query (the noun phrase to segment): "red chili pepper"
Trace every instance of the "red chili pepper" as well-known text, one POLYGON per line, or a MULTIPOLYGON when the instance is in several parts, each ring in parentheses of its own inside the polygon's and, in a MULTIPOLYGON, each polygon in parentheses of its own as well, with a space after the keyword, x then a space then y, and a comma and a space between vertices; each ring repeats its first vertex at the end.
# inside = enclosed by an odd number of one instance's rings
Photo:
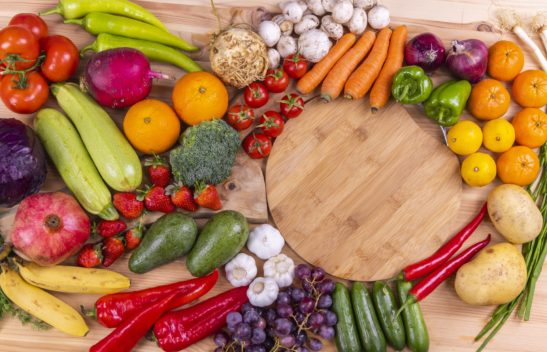
POLYGON ((121 324, 108 335, 91 347, 89 352, 131 352, 140 339, 144 336, 154 323, 163 314, 171 308, 171 306, 180 294, 179 292, 174 292, 165 299, 159 300, 145 308, 129 319, 124 320, 121 324))
POLYGON ((408 298, 401 309, 402 309, 407 305, 420 301, 429 295, 433 291, 447 278, 459 269, 464 264, 470 261, 474 255, 487 246, 491 238, 490 233, 484 240, 474 244, 449 261, 443 266, 439 268, 427 276, 413 287, 409 292, 408 298))
POLYGON ((178 293, 177 298, 171 303, 170 310, 190 302, 206 294, 215 284, 218 278, 218 269, 204 277, 151 288, 139 291, 127 292, 106 295, 98 299, 95 304, 95 309, 85 314, 89 316, 95 316, 98 322, 105 327, 112 328, 117 326, 127 318, 132 316, 135 312, 175 292, 178 293))
POLYGON ((402 274, 404 280, 411 281, 427 275, 447 261, 450 258, 461 248, 463 244, 473 233, 482 221, 487 211, 487 204, 485 203, 475 218, 445 244, 429 257, 418 262, 410 265, 403 269, 402 274))
POLYGON ((230 312, 239 310, 242 305, 248 301, 246 293, 248 287, 238 287, 230 290, 188 308, 168 313, 161 317, 154 326, 153 331, 159 347, 168 352, 177 351, 184 349, 210 335, 217 331, 225 325, 226 317, 230 312))

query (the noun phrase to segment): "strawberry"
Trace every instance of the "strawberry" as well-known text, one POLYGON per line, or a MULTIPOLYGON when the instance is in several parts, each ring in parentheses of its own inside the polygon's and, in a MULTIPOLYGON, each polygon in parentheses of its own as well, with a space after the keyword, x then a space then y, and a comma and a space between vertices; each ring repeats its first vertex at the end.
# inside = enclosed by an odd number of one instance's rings
POLYGON ((115 193, 113 197, 113 204, 116 209, 121 213, 121 215, 127 219, 135 219, 139 217, 142 213, 144 209, 144 205, 142 201, 139 201, 134 193, 128 192, 123 192, 121 193, 115 193))
POLYGON ((130 250, 134 249, 138 247, 141 241, 142 237, 142 228, 139 224, 139 226, 133 228, 129 230, 125 233, 125 238, 126 248, 130 250))
POLYGON ((165 187, 170 184, 171 175, 171 171, 169 166, 164 159, 159 156, 155 155, 154 158, 145 160, 144 166, 148 166, 146 170, 150 181, 153 185, 161 187, 165 187))
POLYGON ((219 195, 215 186, 210 184, 197 183, 195 189, 194 199, 197 204, 203 207, 208 208, 214 210, 220 210, 222 207, 219 195))
POLYGON ((77 260, 77 265, 87 268, 92 268, 100 265, 103 259, 103 255, 101 249, 101 243, 95 244, 86 244, 81 250, 78 255, 77 260))
POLYGON ((118 219, 119 220, 101 220, 98 224, 94 226, 94 232, 105 238, 111 237, 120 233, 126 230, 128 226, 122 220, 118 219))
POLYGON ((189 187, 179 184, 175 185, 171 185, 166 188, 166 191, 170 196, 172 202, 176 207, 192 212, 196 212, 199 206, 195 203, 192 190, 189 187))
POLYGON ((103 266, 108 267, 116 261, 124 252, 125 248, 123 240, 119 235, 114 237, 110 237, 106 238, 103 242, 103 266))
POLYGON ((175 207, 171 201, 170 197, 165 194, 165 188, 157 186, 153 186, 148 188, 139 195, 138 199, 144 199, 144 205, 147 210, 152 211, 157 211, 165 213, 169 213, 174 211, 175 207))

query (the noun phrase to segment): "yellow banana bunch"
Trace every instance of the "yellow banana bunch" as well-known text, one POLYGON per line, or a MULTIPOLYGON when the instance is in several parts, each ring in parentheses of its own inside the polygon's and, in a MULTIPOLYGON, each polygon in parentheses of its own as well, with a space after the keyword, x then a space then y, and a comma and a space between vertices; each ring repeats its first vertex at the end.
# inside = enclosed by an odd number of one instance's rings
POLYGON ((18 273, 10 269, 4 265, 0 274, 0 287, 4 293, 12 302, 25 311, 57 329, 72 336, 85 336, 89 329, 81 315, 73 308, 57 298, 43 290, 37 287, 31 285, 24 281, 18 273))
POLYGON ((129 278, 121 274, 105 269, 95 269, 72 266, 59 266, 43 267, 33 263, 17 264, 19 268, 19 273, 25 281, 32 285, 48 290, 53 291, 72 293, 103 294, 113 293, 121 291, 130 287, 130 282, 129 278))

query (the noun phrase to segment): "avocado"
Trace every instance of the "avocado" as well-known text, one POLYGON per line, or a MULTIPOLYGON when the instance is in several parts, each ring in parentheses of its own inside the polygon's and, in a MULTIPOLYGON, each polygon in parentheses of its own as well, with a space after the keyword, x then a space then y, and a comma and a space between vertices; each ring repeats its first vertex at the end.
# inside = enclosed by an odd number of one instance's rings
POLYGON ((163 216, 150 226, 138 248, 134 250, 129 260, 129 268, 132 272, 139 273, 144 273, 164 264, 168 263, 180 258, 189 252, 195 242, 197 234, 197 226, 193 218, 180 213, 171 213, 163 216))
POLYGON ((188 269, 193 276, 200 277, 208 274, 217 268, 225 264, 241 250, 247 241, 249 233, 248 223, 243 215, 236 211, 227 210, 215 214, 204 226, 199 235, 195 245, 192 249, 187 257, 186 264, 188 269))

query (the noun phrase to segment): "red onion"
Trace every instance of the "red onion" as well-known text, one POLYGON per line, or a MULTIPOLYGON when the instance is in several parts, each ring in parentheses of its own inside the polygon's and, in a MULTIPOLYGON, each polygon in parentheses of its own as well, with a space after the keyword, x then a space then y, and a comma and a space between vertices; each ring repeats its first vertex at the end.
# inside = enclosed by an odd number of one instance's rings
POLYGON ((444 46, 440 38, 431 33, 423 33, 416 36, 407 43, 405 49, 405 60, 408 65, 418 65, 426 71, 433 71, 439 68, 442 64, 444 62, 445 50, 444 46))
POLYGON ((467 80, 472 83, 476 83, 484 77, 487 68, 488 56, 488 48, 482 41, 475 39, 469 39, 467 40, 454 40, 446 58, 446 63, 449 70, 457 77, 467 80))

